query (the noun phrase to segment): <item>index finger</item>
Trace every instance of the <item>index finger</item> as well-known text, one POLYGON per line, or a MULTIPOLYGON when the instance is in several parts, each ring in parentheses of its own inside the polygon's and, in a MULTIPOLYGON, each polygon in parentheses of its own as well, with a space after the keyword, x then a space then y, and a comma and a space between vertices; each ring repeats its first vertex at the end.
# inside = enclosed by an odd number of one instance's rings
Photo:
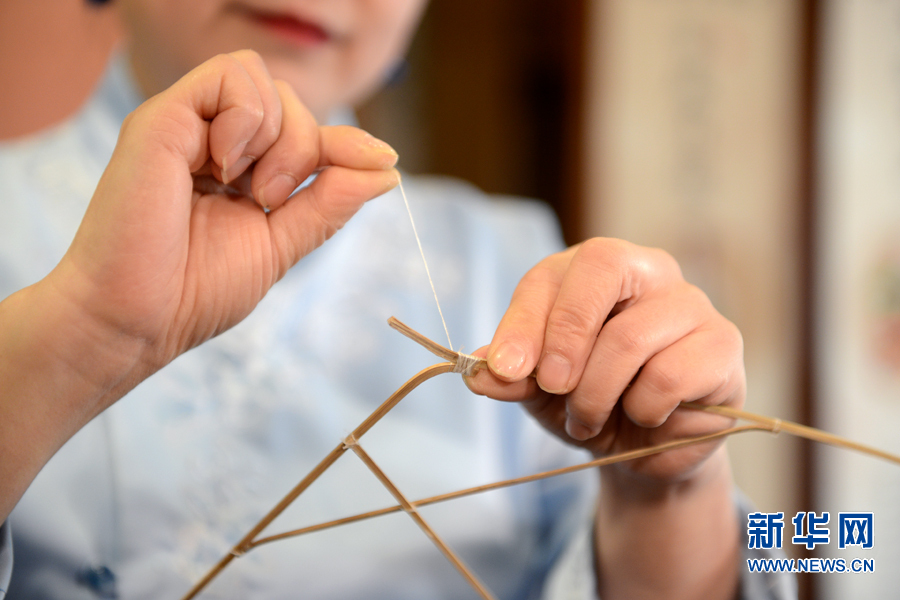
POLYGON ((622 240, 595 238, 544 260, 524 277, 517 288, 510 306, 502 320, 490 348, 488 364, 499 377, 509 380, 524 378, 537 364, 537 381, 543 390, 556 394, 566 394, 576 387, 601 328, 608 317, 617 308, 635 302, 655 289, 680 278, 680 270, 674 260, 662 251, 638 247, 622 240))
POLYGON ((547 319, 557 297, 565 271, 576 248, 572 248, 561 253, 551 255, 527 272, 515 289, 509 306, 496 330, 487 353, 488 366, 495 375, 505 381, 519 381, 532 373, 541 354, 547 319))

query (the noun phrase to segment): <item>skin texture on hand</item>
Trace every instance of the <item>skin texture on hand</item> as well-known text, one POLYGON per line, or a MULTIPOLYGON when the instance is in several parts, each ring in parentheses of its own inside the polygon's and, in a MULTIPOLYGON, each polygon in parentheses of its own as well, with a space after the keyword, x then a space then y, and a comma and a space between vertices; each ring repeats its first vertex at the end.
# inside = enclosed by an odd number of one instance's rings
MULTIPOLYGON (((567 442, 586 448, 598 456, 719 429, 729 424, 719 417, 673 410, 681 401, 696 400, 712 404, 743 405, 745 389, 741 336, 735 327, 717 312, 702 292, 684 281, 676 262, 664 252, 610 239, 594 239, 543 260, 522 279, 489 347, 475 353, 487 357, 490 371, 482 371, 467 382, 474 391, 497 399, 522 402, 541 424, 567 442), (527 377, 537 368, 536 377, 527 377)), ((629 466, 661 480, 680 480, 712 452, 716 445, 690 448, 645 459, 629 466)))
POLYGON ((273 83, 259 57, 247 51, 213 58, 165 92, 153 98, 127 120, 109 168, 101 180, 79 232, 56 273, 91 318, 143 340, 159 367, 184 351, 229 328, 249 313, 264 294, 294 263, 333 235, 367 200, 396 186, 400 176, 392 168, 397 154, 359 130, 350 127, 320 128, 286 85, 273 83), (195 181, 203 181, 207 190, 211 175, 217 180, 242 185, 272 210, 265 213, 250 196, 196 191, 195 181), (287 203, 287 196, 318 167, 329 167, 287 203), (245 170, 254 161, 252 174, 245 170))
POLYGON ((4 519, 43 464, 78 429, 152 373, 186 351, 235 325, 245 317, 294 263, 330 238, 364 203, 399 184, 395 153, 388 145, 353 127, 319 127, 286 84, 272 80, 258 54, 243 51, 211 59, 138 108, 124 123, 117 146, 67 254, 46 278, 0 302, 0 417, 0 520, 4 519), (295 188, 317 170, 321 171, 311 184, 291 196, 295 188))
MULTIPOLYGON (((704 293, 684 281, 677 263, 666 253, 613 239, 594 239, 543 260, 522 279, 489 347, 474 353, 487 358, 489 368, 466 380, 472 391, 500 400, 521 402, 541 425, 568 443, 586 448, 598 457, 719 430, 731 425, 728 419, 675 408, 684 400, 741 407, 746 393, 741 337, 737 329, 713 308, 704 293)), ((716 441, 607 467, 601 473, 603 483, 597 517, 597 558, 603 597, 728 598, 735 592, 737 560, 737 525, 731 499, 732 486, 726 453, 716 441), (674 548, 691 549, 691 553, 670 551, 674 548)))

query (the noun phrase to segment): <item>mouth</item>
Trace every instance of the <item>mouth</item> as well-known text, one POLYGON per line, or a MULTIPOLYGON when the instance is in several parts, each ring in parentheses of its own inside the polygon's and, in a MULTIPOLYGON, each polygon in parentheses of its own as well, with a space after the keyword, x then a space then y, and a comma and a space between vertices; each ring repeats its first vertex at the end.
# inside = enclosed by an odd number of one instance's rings
POLYGON ((332 36, 321 26, 315 23, 289 14, 263 11, 247 11, 247 16, 253 21, 274 35, 295 45, 305 47, 313 47, 321 45, 331 40, 332 36))

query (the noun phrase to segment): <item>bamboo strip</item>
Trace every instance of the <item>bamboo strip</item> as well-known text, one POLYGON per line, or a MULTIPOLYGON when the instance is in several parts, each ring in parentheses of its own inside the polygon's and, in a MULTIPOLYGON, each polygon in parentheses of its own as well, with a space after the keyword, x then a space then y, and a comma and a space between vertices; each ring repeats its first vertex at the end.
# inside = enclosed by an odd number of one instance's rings
MULTIPOLYGON (((358 439, 368 431, 398 403, 420 384, 437 375, 453 371, 461 355, 433 341, 392 317, 388 324, 436 355, 447 360, 422 370, 405 383, 356 428, 347 439, 350 443, 343 442, 333 450, 265 516, 181 600, 192 600, 235 558, 260 545, 300 535, 403 510, 409 513, 425 532, 486 600, 491 598, 490 593, 434 532, 417 511, 417 507, 589 468, 599 467, 639 458, 748 431, 768 431, 777 434, 783 431, 799 437, 867 454, 900 464, 900 457, 814 428, 723 406, 708 406, 693 402, 681 403, 680 408, 709 412, 733 419, 742 419, 755 424, 730 428, 712 433, 609 456, 581 464, 518 478, 478 486, 412 502, 407 500, 358 444, 358 439), (344 453, 348 448, 352 448, 398 500, 399 505, 257 539, 260 533, 344 453)), ((486 361, 481 359, 475 369, 486 367, 486 361)))
MULTIPOLYGON (((215 566, 183 596, 182 600, 190 600, 198 595, 235 557, 243 555, 250 547, 253 540, 293 502, 347 450, 346 446, 342 443, 335 448, 240 540, 229 553, 223 556, 215 566)), ((405 383, 384 402, 355 429, 352 434, 357 439, 361 437, 398 403, 423 382, 433 377, 452 370, 456 363, 447 362, 433 365, 422 370, 405 383)))
POLYGON ((375 475, 384 486, 394 497, 399 503, 402 508, 416 523, 445 556, 481 596, 485 600, 495 600, 492 594, 423 518, 416 508, 402 493, 383 471, 354 438, 348 445, 375 475))
POLYGON ((717 414, 735 419, 739 419, 764 425, 775 433, 783 431, 795 436, 837 447, 851 450, 877 457, 900 465, 900 457, 876 448, 847 439, 812 427, 744 411, 725 406, 711 406, 700 404, 696 402, 687 402, 680 405, 685 408, 717 414))
MULTIPOLYGON (((704 435, 674 441, 652 447, 629 451, 570 466, 468 488, 410 502, 415 507, 425 506, 467 496, 575 472, 592 468, 597 468, 644 457, 674 449, 709 441, 739 433, 751 431, 771 431, 767 427, 756 425, 748 425, 728 429, 704 435)), ((399 512, 404 509, 400 504, 395 506, 379 509, 270 536, 254 541, 248 550, 268 543, 371 518, 399 512)))

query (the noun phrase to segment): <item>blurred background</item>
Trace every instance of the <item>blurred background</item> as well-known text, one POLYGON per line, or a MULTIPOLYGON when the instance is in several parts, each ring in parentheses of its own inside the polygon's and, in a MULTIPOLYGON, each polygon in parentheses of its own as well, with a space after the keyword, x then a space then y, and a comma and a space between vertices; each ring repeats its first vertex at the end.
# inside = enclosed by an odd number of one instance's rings
MULTIPOLYGON (((679 260, 689 280, 701 286, 744 334, 750 411, 808 423, 900 453, 900 252, 900 0, 433 0, 406 64, 389 87, 360 111, 361 124, 396 147, 407 171, 448 174, 470 180, 488 191, 544 198, 557 210, 569 243, 599 234, 665 248, 679 260)), ((789 541, 796 511, 831 511, 833 541, 814 555, 875 558, 874 575, 814 575, 801 577, 801 598, 893 598, 900 587, 900 471, 888 464, 767 434, 753 434, 729 441, 738 483, 764 512, 785 512, 785 545, 789 555, 806 555, 789 541), (875 548, 855 553, 835 547, 838 511, 875 512, 875 548)), ((113 8, 98 8, 79 0, 7 0, 0 4, 0 140, 21 137, 60 122, 79 107, 95 85, 120 37, 113 8)))

